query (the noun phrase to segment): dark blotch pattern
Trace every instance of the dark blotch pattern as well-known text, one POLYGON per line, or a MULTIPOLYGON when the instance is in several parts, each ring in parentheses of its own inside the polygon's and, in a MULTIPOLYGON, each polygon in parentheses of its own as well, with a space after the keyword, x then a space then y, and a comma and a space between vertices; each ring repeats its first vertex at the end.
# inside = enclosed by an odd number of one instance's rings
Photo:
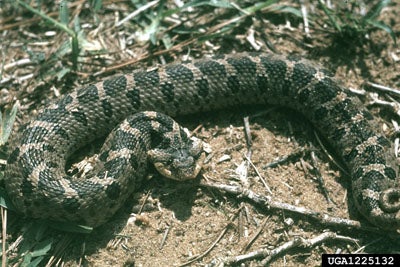
POLYGON ((105 80, 103 83, 103 87, 106 94, 107 95, 111 97, 115 97, 118 92, 126 88, 127 82, 127 80, 125 76, 118 76, 105 80))
POLYGON ((369 128, 365 121, 361 121, 356 124, 352 124, 350 127, 349 131, 356 135, 357 135, 358 140, 365 141, 372 137, 376 136, 376 133, 370 129, 369 128))
POLYGON ((21 187, 21 191, 23 195, 28 195, 32 193, 34 189, 33 185, 28 180, 24 180, 21 187))
POLYGON ((226 71, 225 66, 217 62, 213 61, 206 61, 202 62, 198 62, 193 64, 201 71, 204 76, 211 77, 218 79, 214 82, 218 82, 218 80, 223 79, 225 76, 226 78, 226 71))
POLYGON ((165 70, 171 81, 179 81, 176 83, 185 84, 189 83, 194 80, 194 76, 191 70, 184 65, 174 65, 170 66, 167 66, 165 70))
POLYGON ((84 112, 76 111, 72 111, 71 113, 77 122, 81 123, 82 124, 84 125, 82 126, 87 126, 87 118, 84 112))
POLYGON ((294 66, 292 77, 297 82, 293 85, 299 88, 303 88, 310 84, 313 79, 316 72, 316 70, 315 69, 305 65, 302 63, 296 63, 294 66))
POLYGON ((68 198, 70 197, 63 199, 63 203, 62 205, 67 212, 71 214, 73 214, 77 212, 78 209, 79 211, 80 205, 79 201, 75 198, 68 198))
POLYGON ((135 72, 133 75, 135 82, 138 88, 146 89, 149 90, 158 86, 159 84, 159 76, 157 71, 155 69, 154 71, 144 72, 135 72))
POLYGON ((266 76, 268 81, 267 83, 268 87, 273 88, 275 89, 277 93, 282 95, 286 95, 289 88, 286 86, 285 82, 285 78, 287 71, 287 66, 285 61, 276 59, 272 59, 269 57, 261 57, 261 62, 263 65, 266 71, 266 76))
MULTIPOLYGON (((356 114, 353 114, 349 112, 343 112, 348 109, 347 108, 349 105, 349 101, 345 100, 340 102, 339 101, 336 105, 335 104, 331 110, 332 116, 336 116, 336 117, 341 114, 342 114, 343 118, 343 120, 347 121, 351 120, 351 118, 356 114)), ((332 96, 327 96, 328 98, 334 96, 330 95, 332 96)))
POLYGON ((39 180, 45 180, 53 178, 51 176, 51 171, 50 173, 49 169, 46 169, 39 172, 39 180))
POLYGON ((61 100, 57 103, 58 105, 58 109, 61 110, 65 110, 67 106, 67 105, 71 104, 73 101, 73 99, 71 95, 66 95, 65 97, 61 98, 61 100))
POLYGON ((200 79, 195 80, 195 82, 198 94, 202 97, 207 97, 209 93, 209 86, 208 81, 204 78, 200 79))
POLYGON ((53 168, 54 169, 59 167, 59 164, 55 163, 57 162, 50 161, 48 162, 46 162, 46 166, 50 168, 53 168))
POLYGON ((241 87, 237 77, 235 76, 230 76, 228 77, 228 81, 227 85, 230 90, 230 91, 232 94, 236 94, 240 89, 241 87))
POLYGON ((107 177, 116 179, 121 176, 120 174, 125 170, 119 166, 123 166, 128 163, 126 158, 119 157, 121 158, 115 158, 111 160, 104 163, 104 168, 108 171, 107 173, 107 177))
POLYGON ((106 187, 106 194, 109 199, 114 200, 118 199, 120 195, 121 191, 120 186, 118 183, 115 182, 106 187))
POLYGON ((314 94, 318 94, 318 100, 322 102, 320 103, 325 103, 331 101, 337 95, 338 91, 340 91, 338 87, 334 84, 332 84, 331 80, 324 79, 324 80, 317 82, 314 86, 313 92, 314 94))
POLYGON ((38 186, 38 190, 44 192, 50 196, 53 197, 59 196, 64 194, 65 192, 64 187, 57 181, 51 180, 53 179, 48 179, 48 174, 50 174, 46 171, 47 172, 41 172, 39 177, 38 186))
POLYGON ((20 158, 19 162, 22 163, 20 166, 25 176, 28 177, 32 174, 33 170, 37 167, 40 162, 31 158, 35 155, 39 157, 41 156, 42 151, 32 148, 30 149, 20 156, 20 158), (22 169, 21 165, 24 166, 22 169))
POLYGON ((357 180, 363 177, 364 173, 364 169, 362 167, 360 168, 359 168, 353 173, 352 177, 353 181, 357 180))
POLYGON ((363 152, 363 158, 365 158, 365 162, 364 160, 363 164, 369 164, 369 162, 374 162, 380 164, 385 164, 385 159, 382 157, 384 152, 382 149, 382 147, 380 146, 371 145, 371 146, 366 147, 364 151, 363 152))
POLYGON ((99 155, 99 159, 104 162, 106 161, 109 155, 110 150, 107 150, 105 151, 99 155))
POLYGON ((68 132, 63 128, 59 125, 55 125, 53 129, 56 135, 60 136, 62 139, 66 140, 70 140, 70 138, 68 132))
POLYGON ((137 170, 139 165, 139 161, 138 157, 134 154, 133 153, 130 157, 130 158, 129 162, 133 169, 133 170, 137 170))
POLYGON ((103 111, 105 115, 105 116, 110 117, 114 116, 113 115, 113 109, 111 104, 108 100, 104 99, 104 101, 103 99, 101 103, 102 105, 103 111))
POLYGON ((256 77, 256 81, 258 90, 262 92, 263 93, 265 93, 266 92, 268 88, 267 83, 268 85, 268 80, 265 76, 257 75, 256 77))
POLYGON ((135 144, 138 138, 138 137, 133 135, 129 132, 127 132, 119 129, 115 131, 115 135, 114 138, 119 140, 123 140, 126 142, 113 142, 110 148, 111 148, 112 151, 116 151, 120 149, 126 148, 132 150, 135 148, 135 144))
POLYGON ((60 119, 61 118, 67 114, 68 114, 68 111, 64 108, 66 107, 59 106, 58 108, 54 109, 47 109, 42 112, 37 118, 37 121, 44 121, 50 123, 56 124, 59 123, 60 119))
POLYGON ((173 84, 169 83, 164 83, 162 84, 161 85, 161 91, 167 102, 172 102, 174 99, 174 88, 173 84))
POLYGON ((380 172, 375 170, 370 170, 372 171, 369 171, 364 174, 363 175, 363 181, 364 189, 370 188, 370 186, 376 184, 377 181, 384 180, 385 178, 385 176, 381 173, 380 172))
POLYGON ((136 89, 132 89, 134 90, 127 91, 126 95, 129 100, 130 103, 134 109, 139 109, 140 107, 141 102, 140 101, 140 95, 139 90, 136 89))
POLYGON ((98 90, 96 86, 94 85, 90 85, 86 87, 81 89, 78 89, 77 92, 77 97, 79 102, 84 104, 85 103, 90 103, 97 102, 99 99, 98 90))
POLYGON ((256 65, 250 58, 246 57, 242 57, 240 58, 228 58, 227 61, 229 64, 233 66, 238 74, 242 74, 245 73, 248 78, 252 80, 253 80, 256 75, 257 70, 257 66, 256 65))
POLYGON ((42 149, 43 151, 54 152, 55 152, 55 147, 53 145, 49 144, 43 144, 42 149))
POLYGON ((299 102, 303 103, 307 103, 310 102, 310 98, 311 92, 312 89, 308 88, 306 88, 304 89, 299 92, 297 98, 298 96, 299 102))
POLYGON ((384 172, 387 177, 388 178, 392 180, 395 180, 396 178, 396 173, 394 169, 390 167, 385 167, 384 172))

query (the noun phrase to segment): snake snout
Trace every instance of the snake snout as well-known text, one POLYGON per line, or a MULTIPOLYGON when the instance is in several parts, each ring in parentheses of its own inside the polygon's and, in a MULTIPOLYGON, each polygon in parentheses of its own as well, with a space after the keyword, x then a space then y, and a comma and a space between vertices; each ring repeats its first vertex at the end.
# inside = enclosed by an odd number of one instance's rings
POLYGON ((172 148, 162 149, 158 149, 158 148, 150 150, 147 153, 151 162, 152 162, 159 173, 168 178, 181 181, 195 179, 200 171, 205 158, 205 153, 197 148, 195 149, 191 148, 191 149, 184 148, 176 149, 172 148))
POLYGON ((400 209, 400 189, 391 188, 384 191, 380 194, 380 198, 379 202, 382 210, 389 213, 393 213, 399 211, 400 209))

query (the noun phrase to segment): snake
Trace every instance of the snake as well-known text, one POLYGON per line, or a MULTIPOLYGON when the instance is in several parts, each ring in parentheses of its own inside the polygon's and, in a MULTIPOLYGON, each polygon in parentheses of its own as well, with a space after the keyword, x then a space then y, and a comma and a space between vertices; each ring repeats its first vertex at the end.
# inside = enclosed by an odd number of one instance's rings
POLYGON ((269 53, 248 52, 212 56, 193 60, 155 66, 148 69, 138 69, 126 74, 113 75, 98 82, 77 88, 42 110, 35 118, 20 128, 9 146, 10 151, 5 172, 5 188, 16 210, 26 217, 77 223, 96 227, 110 220, 128 198, 142 183, 149 169, 154 167, 164 176, 181 181, 195 178, 200 172, 204 159, 204 153, 201 141, 191 137, 189 133, 171 118, 180 115, 192 114, 245 105, 280 105, 294 110, 302 114, 328 142, 349 171, 352 196, 358 211, 373 225, 386 230, 397 230, 400 225, 400 180, 392 143, 377 127, 377 120, 364 106, 361 100, 337 81, 331 72, 313 62, 294 55, 285 56, 269 53), (94 167, 82 177, 76 178, 65 171, 66 162, 72 154, 86 144, 108 134, 95 160, 94 167))

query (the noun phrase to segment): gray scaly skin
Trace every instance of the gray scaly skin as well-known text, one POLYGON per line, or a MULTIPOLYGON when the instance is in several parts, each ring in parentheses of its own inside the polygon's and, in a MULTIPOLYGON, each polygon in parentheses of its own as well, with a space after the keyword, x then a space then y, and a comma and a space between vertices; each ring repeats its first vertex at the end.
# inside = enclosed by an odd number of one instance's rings
POLYGON ((148 158, 167 176, 173 177, 180 167, 188 169, 191 174, 175 179, 189 179, 198 174, 199 165, 188 165, 200 162, 203 157, 199 147, 187 138, 183 130, 168 118, 153 112, 141 113, 126 121, 113 132, 100 153, 98 167, 83 180, 71 180, 64 172, 66 158, 75 150, 90 141, 109 132, 129 115, 141 111, 158 111, 171 116, 194 113, 245 104, 275 104, 290 107, 304 114, 331 144, 346 164, 351 173, 353 197, 359 211, 372 223, 384 229, 398 229, 400 225, 400 191, 397 165, 391 149, 391 143, 371 125, 376 125, 371 114, 365 110, 358 99, 352 96, 334 81, 328 72, 307 61, 294 57, 285 57, 267 54, 239 54, 221 56, 190 62, 160 66, 147 71, 137 71, 130 74, 115 76, 95 84, 78 89, 44 110, 18 133, 17 141, 13 142, 5 176, 6 189, 17 209, 27 216, 63 221, 70 221, 95 226, 107 221, 123 203, 127 197, 141 182, 146 170, 148 158), (144 137, 145 141, 127 141, 130 137, 144 137), (114 136, 122 137, 123 142, 113 141, 114 136), (179 158, 190 159, 181 163, 179 158), (161 117, 165 125, 156 118, 161 117))

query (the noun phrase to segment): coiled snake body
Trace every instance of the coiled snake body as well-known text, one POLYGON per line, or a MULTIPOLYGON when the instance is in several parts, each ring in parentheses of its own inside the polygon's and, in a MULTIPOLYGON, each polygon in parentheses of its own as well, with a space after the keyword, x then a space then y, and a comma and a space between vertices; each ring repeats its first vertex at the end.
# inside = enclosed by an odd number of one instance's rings
POLYGON ((157 111, 172 116, 199 112, 244 104, 275 104, 288 106, 304 114, 327 139, 343 159, 351 173, 353 197, 358 210, 372 223, 384 229, 398 229, 400 224, 400 191, 396 160, 391 151, 391 143, 375 129, 372 115, 362 107, 361 102, 340 87, 331 77, 328 72, 303 59, 266 54, 245 54, 219 56, 190 62, 161 66, 148 70, 115 76, 93 85, 78 89, 44 110, 20 131, 17 140, 12 145, 5 176, 6 189, 16 208, 24 215, 60 221, 69 221, 96 226, 108 220, 141 182, 147 168, 149 158, 163 175, 178 179, 190 179, 197 175, 200 168, 198 164, 204 157, 199 142, 190 140, 185 132, 170 117, 154 112, 136 113, 140 111, 157 111), (112 131, 98 157, 98 166, 82 180, 75 180, 64 173, 65 163, 68 156, 79 147, 110 131, 120 122, 119 127, 112 131))

